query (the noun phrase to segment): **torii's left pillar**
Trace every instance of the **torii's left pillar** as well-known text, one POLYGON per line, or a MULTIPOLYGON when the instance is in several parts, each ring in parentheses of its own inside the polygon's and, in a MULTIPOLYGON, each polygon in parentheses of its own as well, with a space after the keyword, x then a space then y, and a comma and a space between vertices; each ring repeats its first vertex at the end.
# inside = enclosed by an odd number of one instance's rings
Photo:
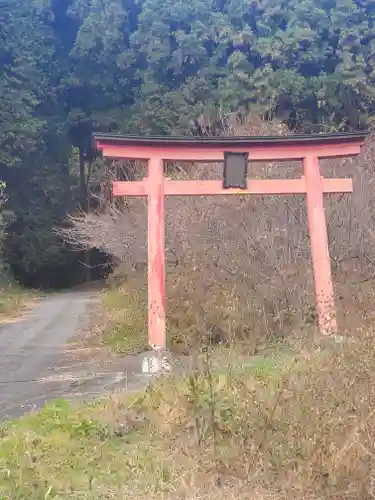
POLYGON ((148 291, 148 299, 149 309, 148 320, 149 342, 150 346, 154 348, 165 349, 166 345, 166 336, 165 285, 165 225, 164 180, 164 162, 162 158, 156 157, 152 157, 148 163, 148 178, 145 180, 148 187, 148 274, 149 278, 148 291))

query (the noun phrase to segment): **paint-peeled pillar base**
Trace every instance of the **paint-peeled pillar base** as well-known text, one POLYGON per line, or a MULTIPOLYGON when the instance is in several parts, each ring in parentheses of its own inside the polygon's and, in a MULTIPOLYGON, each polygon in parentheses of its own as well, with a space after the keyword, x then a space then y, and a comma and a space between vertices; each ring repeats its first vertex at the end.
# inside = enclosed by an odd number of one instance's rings
MULTIPOLYGON (((324 293, 317 293, 316 302, 317 311, 318 317, 318 321, 320 333, 327 336, 336 336, 338 332, 336 309, 334 299, 334 293, 332 281, 331 276, 331 269, 329 265, 329 270, 326 266, 326 277, 328 277, 328 286, 326 283, 326 291, 328 287, 328 292, 324 293)), ((327 245, 327 253, 328 251, 328 243, 327 245)), ((316 278, 314 279, 317 281, 319 280, 316 278)))

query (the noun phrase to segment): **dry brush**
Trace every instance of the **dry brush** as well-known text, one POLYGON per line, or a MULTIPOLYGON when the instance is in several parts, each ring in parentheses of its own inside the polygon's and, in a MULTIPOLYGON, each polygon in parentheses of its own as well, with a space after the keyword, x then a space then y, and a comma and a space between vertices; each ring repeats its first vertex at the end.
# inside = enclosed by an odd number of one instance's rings
MULTIPOLYGON (((171 197, 166 201, 167 292, 170 339, 184 349, 191 347, 191 343, 209 333, 215 342, 233 340, 257 343, 272 338, 286 335, 297 329, 315 325, 315 319, 311 265, 306 218, 305 200, 303 196, 224 196, 220 197, 171 197)), ((375 228, 373 215, 375 198, 374 171, 375 138, 371 136, 358 159, 322 161, 322 174, 328 177, 354 177, 354 194, 327 195, 325 199, 332 264, 340 312, 340 322, 342 330, 349 329, 357 322, 371 316, 372 312, 369 302, 373 296, 372 277, 375 272, 375 254, 374 250, 375 228)), ((87 248, 96 247, 108 253, 127 272, 146 263, 146 199, 130 199, 115 201, 106 196, 99 212, 71 216, 68 228, 58 230, 65 240, 76 247, 87 248)), ((279 122, 248 121, 244 123, 233 120, 225 124, 224 133, 228 135, 282 135, 288 132, 279 122)), ((286 178, 302 175, 302 165, 298 162, 286 163, 275 162, 250 165, 250 177, 262 178, 286 178)), ((221 178, 223 167, 219 164, 197 165, 175 164, 168 166, 168 175, 173 178, 208 179, 221 178)), ((142 178, 145 172, 145 164, 127 162, 123 164, 117 162, 107 168, 108 187, 114 177, 142 178)))

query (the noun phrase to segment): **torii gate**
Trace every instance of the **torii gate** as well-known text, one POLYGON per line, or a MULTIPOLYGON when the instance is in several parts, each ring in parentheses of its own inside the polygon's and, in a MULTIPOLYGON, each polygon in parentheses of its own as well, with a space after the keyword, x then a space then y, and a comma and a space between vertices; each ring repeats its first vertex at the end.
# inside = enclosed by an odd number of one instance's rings
POLYGON ((325 178, 320 175, 319 158, 352 157, 358 155, 366 137, 366 133, 342 133, 338 134, 276 137, 232 137, 228 138, 214 137, 142 137, 111 134, 94 134, 94 143, 104 156, 117 159, 140 159, 148 161, 148 176, 141 181, 128 182, 118 181, 113 183, 113 196, 148 196, 148 338, 150 346, 163 349, 166 344, 165 287, 165 228, 164 197, 172 195, 181 196, 245 195, 306 194, 308 220, 319 330, 324 335, 337 333, 337 324, 323 198, 323 193, 347 193, 353 191, 352 180, 344 178, 337 179, 325 178), (164 161, 215 162, 224 162, 223 180, 171 180, 164 177, 164 161), (296 179, 259 180, 247 178, 247 166, 249 161, 301 160, 303 164, 304 176, 296 179))

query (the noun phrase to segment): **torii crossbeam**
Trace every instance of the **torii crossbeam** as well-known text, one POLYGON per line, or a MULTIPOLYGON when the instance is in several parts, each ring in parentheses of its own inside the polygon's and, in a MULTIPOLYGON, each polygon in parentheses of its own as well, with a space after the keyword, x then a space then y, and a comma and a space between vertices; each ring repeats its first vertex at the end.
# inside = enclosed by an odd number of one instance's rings
POLYGON ((94 134, 95 147, 102 151, 104 157, 119 159, 142 159, 148 161, 148 176, 141 181, 131 182, 117 181, 113 183, 113 196, 148 196, 148 335, 150 347, 162 348, 166 346, 165 284, 165 225, 164 196, 257 195, 279 195, 306 194, 308 221, 319 328, 324 335, 337 333, 337 324, 323 198, 324 193, 348 193, 353 191, 352 180, 344 178, 334 179, 320 176, 319 158, 352 157, 358 155, 366 137, 365 133, 340 134, 275 137, 238 137, 222 138, 218 137, 190 138, 124 136, 111 134, 94 134), (191 180, 171 180, 164 177, 164 161, 213 162, 225 162, 224 181, 216 180, 195 181, 191 180), (299 160, 303 162, 304 176, 296 179, 268 180, 247 179, 247 162, 299 160))

